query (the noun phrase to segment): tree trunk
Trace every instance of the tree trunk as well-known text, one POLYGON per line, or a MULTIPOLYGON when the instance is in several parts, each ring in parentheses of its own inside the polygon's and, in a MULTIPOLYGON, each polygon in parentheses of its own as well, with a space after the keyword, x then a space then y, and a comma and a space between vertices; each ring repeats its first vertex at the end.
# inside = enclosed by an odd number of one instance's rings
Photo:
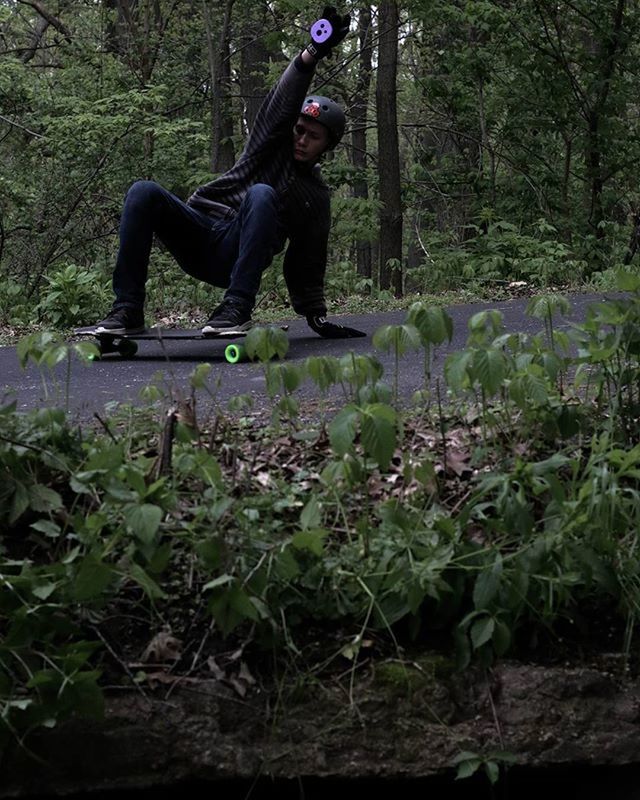
POLYGON ((205 20, 212 95, 211 110, 211 171, 216 172, 224 172, 231 168, 235 161, 235 153, 233 143, 233 120, 231 110, 230 87, 231 72, 230 67, 230 36, 231 14, 235 0, 221 0, 216 5, 215 10, 223 13, 221 29, 218 37, 215 41, 210 4, 205 3, 205 20))
POLYGON ((604 216, 602 197, 605 181, 602 160, 603 145, 602 140, 602 124, 607 118, 607 106, 611 84, 618 58, 625 46, 622 41, 622 33, 626 0, 617 0, 612 22, 612 32, 603 39, 601 46, 601 61, 598 85, 599 90, 587 119, 587 139, 585 157, 586 167, 589 184, 589 224, 597 239, 604 239, 605 233, 602 223, 604 216))
POLYGON ((269 88, 266 78, 266 70, 270 57, 280 61, 282 54, 269 49, 265 40, 265 34, 268 30, 269 19, 267 3, 263 0, 258 5, 252 0, 243 11, 245 18, 243 24, 243 31, 240 41, 240 74, 239 78, 241 95, 244 103, 244 132, 245 136, 252 128, 259 108, 267 93, 269 88))
MULTIPOLYGON (((369 94, 371 82, 372 57, 371 36, 371 9, 369 4, 364 4, 359 11, 359 47, 360 51, 357 84, 351 108, 352 130, 352 162, 356 172, 352 187, 353 197, 365 201, 369 199, 368 183, 366 177, 367 145, 367 115, 369 94)), ((372 249, 370 240, 357 240, 356 245, 356 268, 359 275, 366 278, 372 278, 372 249)))
POLYGON ((379 43, 376 91, 378 147, 379 191, 381 206, 379 218, 380 235, 379 262, 380 288, 392 288, 397 297, 402 295, 402 217, 398 129, 397 124, 397 89, 396 85, 398 50, 398 6, 394 0, 386 0, 379 5, 379 43))

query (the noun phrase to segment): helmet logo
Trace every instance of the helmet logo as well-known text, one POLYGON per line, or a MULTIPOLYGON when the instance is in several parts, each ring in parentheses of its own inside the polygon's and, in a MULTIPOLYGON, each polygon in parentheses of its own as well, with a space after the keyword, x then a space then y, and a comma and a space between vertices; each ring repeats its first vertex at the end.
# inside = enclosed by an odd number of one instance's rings
POLYGON ((319 117, 321 113, 320 106, 317 102, 312 102, 304 107, 303 112, 305 114, 311 116, 315 118, 319 117))

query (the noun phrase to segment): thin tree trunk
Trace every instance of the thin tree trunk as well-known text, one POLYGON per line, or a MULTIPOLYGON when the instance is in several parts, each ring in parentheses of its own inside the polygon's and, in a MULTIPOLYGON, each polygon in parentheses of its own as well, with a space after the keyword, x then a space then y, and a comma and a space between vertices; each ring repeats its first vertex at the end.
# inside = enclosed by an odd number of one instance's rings
POLYGON ((479 170, 481 177, 486 177, 485 157, 489 158, 489 179, 491 204, 495 208, 496 198, 496 194, 495 177, 496 173, 495 156, 489 137, 486 116, 484 89, 484 79, 481 77, 478 82, 478 109, 480 130, 481 146, 479 149, 479 170))
POLYGON ((233 122, 230 106, 230 48, 229 44, 231 19, 234 0, 222 0, 215 9, 223 12, 222 24, 218 40, 214 42, 214 36, 209 4, 205 4, 205 19, 212 94, 211 113, 211 171, 216 172, 224 172, 232 167, 235 161, 235 153, 232 139, 233 131, 233 122))
POLYGON ((589 223, 597 239, 604 239, 605 233, 603 225, 604 213, 602 198, 605 181, 602 160, 602 124, 607 116, 607 105, 613 76, 618 58, 625 46, 622 35, 626 0, 617 0, 610 35, 606 36, 601 46, 601 66, 598 84, 600 88, 594 102, 591 106, 587 119, 587 140, 585 154, 585 162, 589 183, 589 223))
MULTIPOLYGON (((360 50, 357 85, 351 109, 352 131, 352 160, 356 173, 352 187, 353 197, 366 202, 369 198, 368 183, 366 179, 367 143, 366 129, 368 104, 371 81, 372 58, 371 35, 371 9, 369 4, 364 4, 359 11, 359 46, 360 50)), ((357 273, 364 278, 372 278, 372 253, 371 240, 361 239, 356 242, 356 263, 357 273)))
POLYGON ((282 53, 275 53, 267 47, 265 33, 268 29, 269 20, 267 3, 263 0, 258 4, 248 2, 243 12, 247 17, 243 26, 243 32, 240 41, 240 89, 244 104, 245 135, 251 130, 261 104, 269 89, 266 77, 266 70, 270 56, 277 60, 282 58, 282 53))
POLYGON ((398 52, 398 5, 392 0, 386 0, 379 5, 379 42, 376 93, 378 140, 379 191, 381 206, 379 218, 380 226, 379 271, 381 288, 392 288, 397 297, 402 295, 402 220, 399 148, 397 120, 397 89, 396 84, 398 52))

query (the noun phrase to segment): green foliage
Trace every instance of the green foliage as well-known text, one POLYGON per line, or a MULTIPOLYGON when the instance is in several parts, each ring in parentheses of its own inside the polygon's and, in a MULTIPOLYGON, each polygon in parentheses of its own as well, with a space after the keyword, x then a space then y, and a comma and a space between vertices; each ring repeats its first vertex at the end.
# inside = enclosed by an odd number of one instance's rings
MULTIPOLYGON (((638 65, 638 9, 626 7, 620 18, 606 0, 562 2, 558 8, 527 1, 508 11, 496 0, 459 6, 441 0, 403 7, 396 106, 401 131, 402 198, 405 233, 406 289, 432 293, 448 289, 487 293, 517 280, 548 288, 607 274, 623 261, 630 238, 629 222, 637 210, 638 192, 630 165, 637 162, 638 140, 634 112, 638 65), (544 33, 539 48, 529 45, 544 33), (567 24, 556 26, 556 13, 567 24)), ((3 280, 23 290, 13 321, 28 320, 38 304, 48 320, 63 325, 77 304, 60 307, 47 296, 47 278, 54 280, 70 261, 107 279, 115 258, 119 212, 127 187, 139 176, 157 180, 183 198, 219 170, 210 160, 211 145, 220 134, 211 115, 211 64, 205 29, 218 42, 222 20, 201 5, 180 16, 163 0, 150 9, 136 5, 124 19, 104 8, 72 0, 57 12, 68 35, 49 24, 34 47, 33 30, 38 27, 38 11, 13 5, 2 10, 6 55, 0 67, 0 90, 5 111, 0 149, 6 169, 0 180, 3 280)), ((339 303, 346 294, 378 295, 378 268, 365 275, 356 271, 356 244, 370 243, 376 251, 376 225, 381 206, 376 131, 365 124, 364 147, 339 148, 324 159, 323 170, 333 190, 333 224, 326 294, 339 303)), ((229 67, 241 84, 247 75, 265 75, 265 87, 279 76, 284 60, 298 53, 310 11, 299 3, 279 2, 264 19, 254 4, 236 3, 232 10, 229 67), (241 41, 251 35, 265 50, 255 65, 241 41)), ((344 41, 337 61, 319 64, 317 82, 344 103, 350 119, 371 120, 374 94, 362 98, 363 63, 355 35, 344 41)), ((167 256, 154 254, 149 299, 167 310, 203 299, 192 283, 185 299, 163 268, 167 256)), ((229 137, 238 153, 246 136, 247 94, 243 86, 223 98, 222 116, 233 120, 229 137)), ((0 286, 0 316, 4 315, 13 290, 0 286)), ((267 273, 264 284, 271 290, 276 279, 267 273)))
POLYGON ((47 322, 56 327, 71 327, 79 324, 88 319, 94 319, 103 313, 108 304, 110 295, 107 284, 101 276, 84 270, 72 263, 58 269, 55 273, 45 276, 47 287, 36 309, 38 314, 47 322))
POLYGON ((470 778, 480 770, 485 774, 491 785, 496 784, 500 777, 501 769, 506 770, 510 764, 515 763, 515 758, 513 754, 505 751, 496 751, 492 750, 485 754, 481 754, 471 751, 462 751, 452 760, 452 766, 457 767, 456 774, 456 780, 470 778))
MULTIPOLYGON (((296 650, 296 640, 314 623, 360 631, 345 654, 355 660, 366 630, 418 638, 435 629, 449 631, 459 669, 473 662, 484 665, 517 650, 523 634, 554 628, 588 610, 606 609, 627 623, 627 652, 640 604, 637 532, 640 528, 640 447, 636 425, 640 381, 640 281, 625 273, 619 278, 628 295, 596 306, 584 324, 575 326, 576 356, 566 353, 554 317, 569 310, 562 298, 546 297, 529 307, 547 329, 539 335, 505 334, 498 311, 482 311, 470 320, 467 348, 446 361, 448 386, 465 402, 463 430, 479 417, 467 477, 451 482, 453 409, 417 419, 395 405, 378 360, 372 356, 313 357, 301 363, 272 360, 285 354, 287 340, 277 328, 255 329, 247 338, 264 374, 274 425, 257 430, 219 418, 212 433, 185 419, 176 424, 170 471, 161 468, 159 424, 144 410, 104 431, 78 430, 61 410, 43 409, 20 415, 11 404, 0 409, 0 603, 0 737, 22 737, 39 726, 50 726, 74 713, 101 713, 102 621, 132 603, 143 620, 183 615, 182 591, 223 637, 240 636, 250 626, 257 645, 296 650), (305 429, 298 417, 296 393, 308 378, 325 394, 334 386, 342 388, 344 405, 326 415, 321 428, 305 429), (288 419, 288 436, 279 428, 282 417, 288 419)), ((402 358, 420 348, 429 353, 451 336, 451 319, 440 310, 415 304, 403 324, 378 330, 375 343, 402 358)), ((50 334, 35 334, 20 342, 18 357, 47 370, 68 361, 73 350, 50 334)), ((490 780, 496 777, 499 757, 464 754, 457 763, 462 777, 483 768, 490 780)), ((189 379, 194 391, 208 391, 211 369, 200 364, 189 379)), ((238 398, 236 409, 245 414, 246 398, 238 398)))

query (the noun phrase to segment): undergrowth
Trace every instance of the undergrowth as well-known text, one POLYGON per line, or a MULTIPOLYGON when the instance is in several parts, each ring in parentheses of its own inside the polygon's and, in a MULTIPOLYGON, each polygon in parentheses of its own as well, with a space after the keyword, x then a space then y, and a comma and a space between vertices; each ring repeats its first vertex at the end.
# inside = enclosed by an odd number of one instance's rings
MULTIPOLYGON (((638 534, 640 527, 640 278, 623 273, 619 280, 626 297, 593 306, 585 322, 566 334, 555 322, 569 307, 557 294, 534 298, 528 308, 544 328, 535 336, 504 332, 499 311, 482 311, 470 320, 467 348, 446 358, 444 385, 432 373, 433 353, 452 336, 452 321, 441 308, 415 303, 402 325, 382 327, 374 336, 374 348, 394 353, 394 368, 386 377, 376 356, 311 357, 301 363, 282 361, 288 342, 280 329, 254 329, 246 342, 264 372, 273 415, 268 426, 247 414, 243 397, 204 422, 196 414, 198 393, 211 393, 208 364, 193 370, 189 395, 155 392, 155 410, 123 409, 93 429, 74 427, 63 410, 48 407, 21 414, 8 402, 0 411, 0 745, 56 723, 72 714, 101 715, 104 685, 152 684, 203 671, 228 676, 234 667, 219 660, 231 640, 235 654, 267 649, 317 672, 337 654, 355 665, 375 640, 381 650, 439 642, 461 670, 471 663, 487 664, 573 625, 588 632, 591 621, 611 620, 615 648, 630 661, 640 597, 638 534), (397 384, 399 362, 410 354, 424 363, 424 385, 410 409, 400 406, 397 384), (317 417, 307 425, 300 420, 297 390, 307 380, 321 395, 317 417), (318 630, 324 633, 322 652, 312 656, 309 643, 318 630), (330 411, 335 391, 344 397, 338 413, 330 411)), ((71 355, 52 335, 34 334, 21 342, 19 355, 46 368, 71 355)), ((231 678, 246 689, 250 675, 245 665, 231 678)), ((75 355, 91 357, 90 344, 75 355)))

